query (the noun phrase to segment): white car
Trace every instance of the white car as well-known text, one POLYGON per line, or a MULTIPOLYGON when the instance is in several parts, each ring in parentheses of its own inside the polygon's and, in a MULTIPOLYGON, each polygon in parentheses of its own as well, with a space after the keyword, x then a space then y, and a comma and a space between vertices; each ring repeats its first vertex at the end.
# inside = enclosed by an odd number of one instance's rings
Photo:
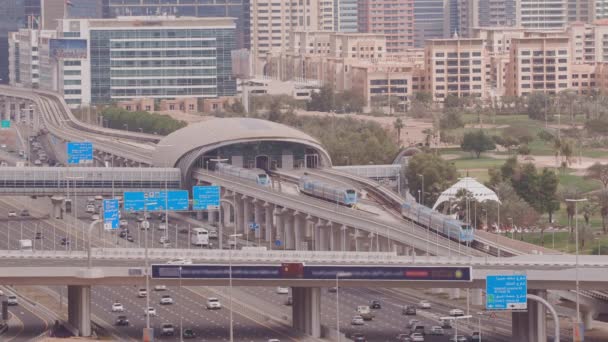
POLYGON ((104 199, 102 195, 98 195, 93 198, 98 201, 102 201, 104 199))
POLYGON ((160 304, 163 305, 169 305, 175 303, 170 295, 163 295, 160 300, 160 304))
POLYGON ((146 310, 144 310, 144 316, 148 314, 150 316, 157 316, 157 313, 155 308, 151 307, 150 307, 146 310))
POLYGON ((8 217, 17 217, 17 212, 14 210, 10 210, 8 213, 8 217))
POLYGON ((206 305, 206 309, 210 310, 217 309, 221 309, 221 304, 218 298, 208 298, 206 305))
POLYGON ((449 315, 452 316, 464 316, 464 311, 460 309, 453 309, 449 311, 449 315))
POLYGON ((100 215, 98 214, 94 214, 91 216, 91 220, 95 221, 96 220, 100 220, 100 215))
POLYGON ((168 244, 170 241, 168 236, 161 236, 159 239, 159 243, 165 245, 163 244, 168 244))
POLYGON ((147 290, 144 288, 140 289, 139 289, 138 293, 138 297, 141 298, 145 298, 147 295, 147 290))
POLYGON ((408 323, 408 327, 411 328, 413 328, 419 323, 421 322, 417 319, 410 319, 408 323))
POLYGON ((167 230, 167 226, 166 223, 163 222, 163 223, 158 224, 157 229, 160 230, 167 230))
POLYGON ((276 289, 276 293, 279 294, 289 294, 289 288, 287 287, 278 286, 276 289))
POLYGON ((124 308, 122 304, 118 302, 116 302, 112 304, 112 308, 111 311, 114 312, 124 312, 124 308))
POLYGON ((190 265, 193 263, 191 259, 181 258, 176 258, 178 259, 174 259, 167 262, 167 264, 176 265, 190 265))
POLYGON ((364 321, 362 317, 360 316, 354 316, 351 321, 351 325, 364 325, 364 321))
POLYGON ((420 333, 414 333, 410 335, 410 338, 412 342, 423 342, 425 341, 424 336, 420 333))
POLYGON ((1 289, 0 292, 0 296, 4 296, 4 293, 1 289))
POLYGON ((154 288, 155 291, 163 291, 167 290, 167 289, 166 285, 156 285, 154 288))
POLYGON ((9 295, 7 298, 7 305, 11 306, 18 305, 18 300, 16 296, 14 295, 9 295))
POLYGON ((438 326, 432 326, 430 330, 430 335, 437 335, 442 336, 444 335, 444 331, 442 327, 438 326))
POLYGON ((87 213, 95 213, 96 209, 94 205, 87 205, 86 210, 87 213))
POLYGON ((212 239, 217 239, 218 237, 218 232, 215 230, 209 230, 208 235, 209 238, 212 239))
POLYGON ((421 300, 423 301, 420 301, 418 306, 422 309, 431 309, 431 304, 430 302, 426 300, 421 300))
POLYGON ((128 221, 126 220, 120 220, 120 227, 127 227, 128 225, 128 221))

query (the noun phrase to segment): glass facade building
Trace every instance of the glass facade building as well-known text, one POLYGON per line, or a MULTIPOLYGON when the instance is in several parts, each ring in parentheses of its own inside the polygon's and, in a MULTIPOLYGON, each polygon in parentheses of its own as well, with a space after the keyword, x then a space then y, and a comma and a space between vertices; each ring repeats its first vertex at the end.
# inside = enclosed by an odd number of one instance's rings
POLYGON ((238 49, 245 47, 243 2, 249 0, 103 0, 103 18, 113 18, 121 16, 142 16, 165 15, 202 17, 231 17, 236 18, 236 37, 235 41, 238 49))
POLYGON ((106 103, 113 99, 128 99, 136 97, 170 98, 179 97, 214 97, 226 95, 233 95, 237 92, 235 82, 231 76, 231 57, 230 52, 234 47, 234 30, 226 29, 155 29, 151 30, 91 30, 90 46, 91 56, 91 95, 93 103, 106 103))
POLYGON ((14 32, 21 28, 26 28, 29 22, 34 23, 31 18, 40 16, 40 0, 0 0, 0 31, 0 82, 5 84, 9 82, 9 49, 8 38, 9 32, 14 32))

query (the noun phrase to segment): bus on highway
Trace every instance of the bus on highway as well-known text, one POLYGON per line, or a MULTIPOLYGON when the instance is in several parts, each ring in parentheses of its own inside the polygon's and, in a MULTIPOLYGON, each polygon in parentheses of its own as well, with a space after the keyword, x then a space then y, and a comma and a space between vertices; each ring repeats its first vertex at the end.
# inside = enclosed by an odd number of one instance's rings
POLYGON ((198 227, 200 228, 192 228, 191 235, 191 244, 193 245, 207 247, 209 244, 209 233, 207 229, 198 227))

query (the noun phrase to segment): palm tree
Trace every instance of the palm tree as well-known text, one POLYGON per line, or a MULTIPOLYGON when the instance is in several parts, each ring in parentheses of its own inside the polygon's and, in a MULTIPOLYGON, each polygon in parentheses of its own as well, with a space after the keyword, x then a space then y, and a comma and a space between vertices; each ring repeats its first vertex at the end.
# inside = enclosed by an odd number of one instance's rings
POLYGON ((401 136, 401 131, 404 127, 404 124, 402 119, 400 118, 398 118, 394 121, 393 126, 397 131, 398 137, 398 143, 400 147, 401 145, 401 141, 400 134, 401 136))

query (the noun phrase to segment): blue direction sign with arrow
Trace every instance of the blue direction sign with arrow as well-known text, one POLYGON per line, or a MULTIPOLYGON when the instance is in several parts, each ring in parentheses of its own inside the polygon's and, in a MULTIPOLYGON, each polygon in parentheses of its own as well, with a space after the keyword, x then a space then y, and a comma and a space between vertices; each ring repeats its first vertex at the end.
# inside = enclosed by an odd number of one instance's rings
POLYGON ((116 199, 108 199, 103 201, 103 213, 104 229, 109 230, 119 229, 120 218, 119 215, 119 201, 116 199))
POLYGON ((93 144, 90 142, 67 142, 67 154, 68 164, 78 164, 93 161, 93 144))
POLYGON ((193 210, 204 210, 219 209, 220 203, 220 186, 193 186, 193 210))
POLYGON ((124 210, 133 212, 134 211, 163 211, 167 210, 172 211, 184 211, 189 209, 189 198, 187 190, 170 190, 168 191, 134 192, 124 192, 124 210))
POLYGON ((491 275, 486 277, 486 310, 527 310, 527 275, 491 275))

